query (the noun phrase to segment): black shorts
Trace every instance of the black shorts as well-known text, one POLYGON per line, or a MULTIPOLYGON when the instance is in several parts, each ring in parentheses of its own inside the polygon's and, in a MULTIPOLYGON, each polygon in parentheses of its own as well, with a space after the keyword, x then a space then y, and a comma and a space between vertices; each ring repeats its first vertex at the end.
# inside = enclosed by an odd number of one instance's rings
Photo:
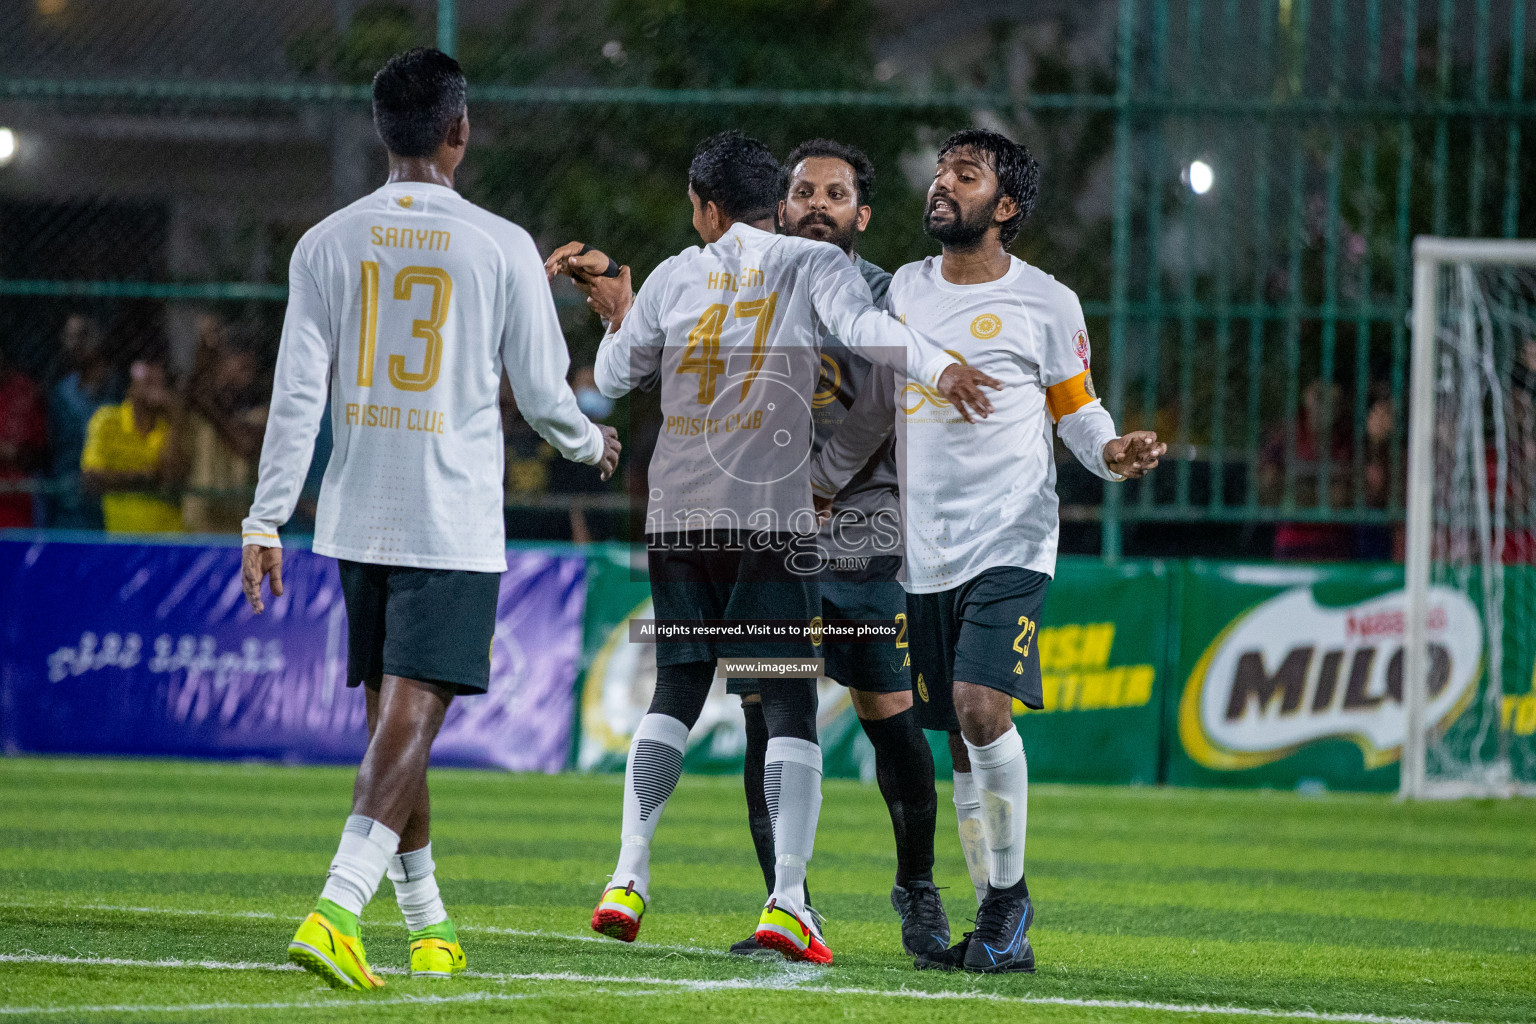
MULTIPOLYGON (((817 656, 825 658, 825 675, 843 685, 861 691, 879 693, 910 691, 912 679, 907 666, 906 594, 897 579, 901 566, 900 556, 874 556, 857 568, 826 568, 819 577, 821 617, 825 620, 874 620, 896 623, 899 633, 892 641, 872 643, 825 643, 817 649, 817 656)), ((758 679, 727 679, 727 692, 735 694, 759 693, 758 679)))
MULTIPOLYGON (((820 601, 815 576, 796 571, 797 556, 814 551, 814 539, 785 534, 742 535, 724 531, 693 531, 661 537, 647 536, 647 552, 654 612, 657 620, 734 621, 784 620, 808 623, 819 614, 820 601)), ((656 644, 657 666, 716 661, 722 657, 816 658, 818 649, 808 640, 786 641, 733 640, 668 640, 656 644)))
POLYGON ((953 683, 957 680, 982 685, 1007 693, 1033 710, 1043 707, 1041 673, 1036 635, 1050 577, 1035 571, 1010 566, 990 568, 955 588, 935 593, 906 595, 911 624, 911 666, 918 722, 923 728, 953 732, 959 729, 953 702, 953 683))
POLYGON ((497 573, 377 565, 339 559, 340 576, 348 618, 348 685, 377 688, 385 674, 443 685, 464 696, 487 691, 501 574, 497 573))

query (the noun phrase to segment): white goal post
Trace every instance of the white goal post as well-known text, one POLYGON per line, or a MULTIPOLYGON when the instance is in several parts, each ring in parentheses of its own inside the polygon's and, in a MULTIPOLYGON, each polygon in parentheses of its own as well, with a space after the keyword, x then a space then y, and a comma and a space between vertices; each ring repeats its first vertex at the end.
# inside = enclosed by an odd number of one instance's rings
POLYGON ((1536 534, 1536 421, 1531 361, 1536 359, 1536 241, 1419 237, 1415 242, 1407 465, 1404 653, 1402 695, 1407 725, 1402 753, 1400 795, 1409 799, 1536 795, 1536 735, 1536 680, 1531 663, 1536 647, 1535 568, 1532 539, 1536 534), (1478 607, 1482 626, 1480 679, 1465 699, 1450 708, 1433 700, 1442 656, 1435 631, 1447 628, 1435 608, 1454 590, 1478 607))

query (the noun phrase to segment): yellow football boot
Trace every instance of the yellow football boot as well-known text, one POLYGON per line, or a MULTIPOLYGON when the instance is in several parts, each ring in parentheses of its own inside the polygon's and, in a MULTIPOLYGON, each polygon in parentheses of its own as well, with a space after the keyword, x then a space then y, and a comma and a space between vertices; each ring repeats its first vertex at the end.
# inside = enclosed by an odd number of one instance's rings
POLYGON ((466 957, 456 937, 456 931, 450 919, 422 930, 410 932, 410 969, 413 977, 446 979, 466 968, 466 957))
POLYGON ((302 921, 288 947, 289 959, 318 977, 332 987, 340 989, 369 990, 383 987, 385 983, 367 964, 362 939, 345 936, 319 912, 312 912, 302 921))
POLYGON ((646 901, 634 888, 632 881, 624 886, 613 886, 605 890, 593 914, 591 926, 594 931, 626 942, 633 942, 637 936, 646 907, 646 901))
POLYGON ((780 951, 788 960, 827 964, 833 963, 833 955, 820 933, 820 927, 811 910, 798 915, 786 908, 778 906, 772 898, 762 912, 755 938, 761 947, 780 951))

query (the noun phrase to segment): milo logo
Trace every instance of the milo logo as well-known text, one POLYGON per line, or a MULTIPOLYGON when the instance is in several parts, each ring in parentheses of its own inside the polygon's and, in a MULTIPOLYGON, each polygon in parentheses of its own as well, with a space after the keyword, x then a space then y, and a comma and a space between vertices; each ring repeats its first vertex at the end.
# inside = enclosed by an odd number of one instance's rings
MULTIPOLYGON (((1180 704, 1179 733, 1186 752, 1204 767, 1222 770, 1248 769, 1284 758, 1308 742, 1342 737, 1360 745, 1368 769, 1398 760, 1407 728, 1403 701, 1405 668, 1403 592, 1395 591, 1355 605, 1332 608, 1319 607, 1308 587, 1299 587, 1265 601, 1229 624, 1204 652, 1187 681, 1180 704)), ((1446 587, 1430 588, 1427 722, 1442 729, 1459 715, 1473 695, 1481 671, 1482 633, 1479 613, 1465 595, 1446 587)))

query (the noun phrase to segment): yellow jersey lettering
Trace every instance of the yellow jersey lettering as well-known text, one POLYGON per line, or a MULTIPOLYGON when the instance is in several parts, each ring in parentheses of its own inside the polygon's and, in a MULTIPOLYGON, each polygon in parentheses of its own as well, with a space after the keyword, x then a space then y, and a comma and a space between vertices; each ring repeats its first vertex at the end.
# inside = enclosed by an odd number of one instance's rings
POLYGON ((408 227, 385 227, 378 225, 369 225, 370 244, 377 246, 406 249, 421 249, 435 251, 448 251, 451 241, 451 233, 444 230, 417 229, 408 227))

